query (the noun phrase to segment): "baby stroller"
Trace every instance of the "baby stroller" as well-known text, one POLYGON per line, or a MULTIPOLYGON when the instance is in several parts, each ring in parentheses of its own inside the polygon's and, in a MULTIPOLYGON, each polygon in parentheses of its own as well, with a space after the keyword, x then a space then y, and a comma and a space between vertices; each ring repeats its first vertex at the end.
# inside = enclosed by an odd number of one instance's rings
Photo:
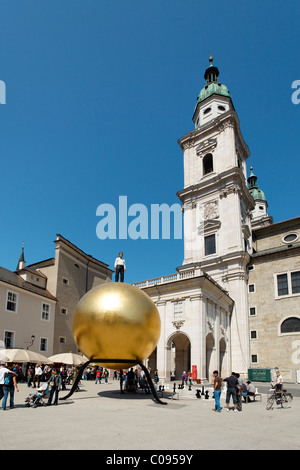
POLYGON ((39 388, 35 394, 29 394, 29 395, 25 400, 27 408, 28 407, 36 408, 36 407, 45 405, 46 403, 46 399, 50 398, 49 397, 49 388, 48 383, 45 383, 39 388))

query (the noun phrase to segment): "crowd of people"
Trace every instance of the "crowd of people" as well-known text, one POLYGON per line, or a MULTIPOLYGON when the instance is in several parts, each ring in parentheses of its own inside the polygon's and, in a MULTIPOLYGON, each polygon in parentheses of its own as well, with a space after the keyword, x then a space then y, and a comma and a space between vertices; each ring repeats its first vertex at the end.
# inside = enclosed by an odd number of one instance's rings
MULTIPOLYGON (((18 384, 22 382, 27 384, 28 389, 35 389, 34 393, 28 393, 27 402, 34 397, 48 396, 46 405, 50 406, 53 402, 54 406, 58 404, 59 394, 60 390, 66 390, 66 385, 72 385, 75 381, 79 372, 79 367, 62 365, 51 367, 50 365, 30 364, 0 364, 0 403, 2 399, 1 410, 6 411, 8 402, 10 410, 15 408, 14 402, 15 392, 19 391, 18 384)), ((112 379, 121 381, 121 390, 135 393, 139 388, 143 390, 147 393, 152 393, 144 371, 141 367, 122 370, 113 370, 112 379)), ((82 380, 93 380, 96 384, 107 383, 110 375, 108 370, 99 366, 89 366, 83 371, 82 380)), ((154 375, 156 384, 159 380, 158 373, 156 370, 154 375)))
MULTIPOLYGON (((2 400, 1 410, 5 411, 9 399, 10 409, 14 408, 14 393, 19 391, 18 382, 26 382, 28 388, 33 388, 42 393, 48 392, 48 398, 47 405, 50 406, 54 398, 54 405, 58 404, 59 391, 66 390, 66 385, 72 385, 76 379, 80 367, 62 365, 59 367, 50 367, 49 365, 29 364, 25 365, 11 364, 4 365, 0 364, 0 401, 2 400)), ((230 403, 231 399, 233 403, 234 412, 242 411, 242 400, 249 402, 255 397, 256 389, 253 383, 249 380, 244 383, 239 374, 234 372, 229 376, 223 379, 219 375, 217 369, 213 373, 213 380, 215 407, 212 411, 221 412, 220 398, 223 384, 227 384, 226 391, 226 411, 230 410, 230 403)), ((124 370, 113 370, 112 379, 121 381, 120 386, 121 390, 135 393, 138 389, 142 389, 146 393, 151 393, 151 389, 144 371, 141 367, 137 367, 124 370)), ((105 368, 98 366, 89 366, 84 370, 82 380, 94 380, 95 384, 108 383, 109 371, 105 368)), ((274 386, 276 391, 280 392, 283 384, 283 380, 279 371, 277 371, 274 386)), ((193 383, 192 373, 183 371, 182 376, 182 384, 193 383)), ((159 380, 158 370, 154 371, 154 382, 157 387, 159 380)), ((149 375, 152 370, 148 368, 149 375)))
MULTIPOLYGON (((140 367, 136 368, 132 368, 120 371, 121 389, 130 392, 136 393, 138 389, 142 389, 145 393, 149 394, 151 393, 151 389, 144 370, 140 367)), ((156 384, 159 380, 157 371, 155 371, 154 378, 156 384)), ((150 374, 150 369, 149 372, 150 374)))
MULTIPOLYGON (((141 367, 137 367, 133 368, 121 370, 114 370, 112 374, 112 380, 121 381, 120 387, 122 391, 135 392, 139 389, 145 390, 145 393, 151 393, 150 386, 146 377, 145 373, 141 367)), ((95 384, 101 384, 104 379, 104 383, 108 383, 109 373, 107 369, 100 367, 92 366, 88 366, 83 372, 83 380, 91 380, 95 381, 95 384)), ((154 374, 154 382, 157 384, 159 380, 157 369, 154 374)), ((149 373, 152 371, 148 368, 149 373)))
POLYGON ((76 378, 78 373, 78 368, 73 366, 68 366, 62 365, 59 367, 46 365, 32 364, 23 364, 5 364, 7 365, 0 364, 0 401, 2 400, 1 410, 4 411, 7 409, 7 403, 9 398, 9 405, 10 409, 15 408, 14 401, 15 392, 19 392, 18 384, 21 382, 26 382, 28 388, 36 389, 36 392, 48 390, 48 398, 47 405, 50 406, 53 400, 54 405, 58 405, 58 398, 60 390, 66 390, 66 384, 72 384, 76 378))

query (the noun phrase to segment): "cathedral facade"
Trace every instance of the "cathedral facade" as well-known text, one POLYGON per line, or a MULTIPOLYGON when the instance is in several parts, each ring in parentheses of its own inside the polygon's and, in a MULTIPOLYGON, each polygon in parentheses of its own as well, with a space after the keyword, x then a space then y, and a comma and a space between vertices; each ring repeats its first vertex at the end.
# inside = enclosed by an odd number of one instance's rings
MULTIPOLYGON (((265 325, 266 304, 270 304, 278 298, 277 278, 272 269, 280 270, 278 263, 271 267, 274 281, 267 290, 261 292, 253 305, 254 294, 251 278, 259 273, 258 265, 264 264, 265 270, 260 268, 262 279, 270 266, 267 254, 260 253, 261 247, 275 251, 273 232, 277 232, 271 216, 269 216, 266 197, 259 188, 252 168, 248 179, 246 164, 250 153, 241 131, 238 117, 227 87, 219 81, 219 71, 210 56, 210 65, 204 73, 205 83, 198 97, 193 116, 194 129, 178 140, 183 153, 184 173, 184 187, 177 194, 181 202, 184 215, 184 259, 175 274, 134 284, 147 292, 156 304, 162 320, 162 332, 159 344, 149 360, 149 365, 158 369, 161 376, 169 379, 172 375, 179 379, 184 370, 194 371, 194 376, 203 380, 211 378, 213 370, 217 369, 224 377, 233 370, 245 377, 251 367, 284 367, 296 375, 297 363, 276 356, 276 360, 272 358, 270 339, 266 330, 257 331, 265 325), (272 249, 265 239, 273 238, 272 249)), ((268 318, 268 324, 276 323, 276 345, 281 337, 280 323, 290 318, 293 338, 289 337, 295 343, 300 336, 300 321, 298 277, 300 269, 300 218, 293 219, 293 230, 287 220, 280 241, 285 236, 290 235, 291 244, 282 242, 286 257, 292 251, 289 264, 284 270, 290 286, 293 278, 294 291, 290 290, 286 296, 291 296, 296 311, 283 312, 279 307, 280 314, 275 319, 272 311, 268 318)), ((259 292, 260 280, 256 279, 255 283, 259 292)), ((297 359, 297 354, 293 350, 292 356, 297 359)))

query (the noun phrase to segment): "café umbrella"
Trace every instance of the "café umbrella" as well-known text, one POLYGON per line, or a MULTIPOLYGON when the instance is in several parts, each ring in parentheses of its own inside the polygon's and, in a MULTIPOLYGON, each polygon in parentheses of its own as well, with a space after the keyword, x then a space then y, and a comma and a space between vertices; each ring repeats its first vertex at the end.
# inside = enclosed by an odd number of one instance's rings
POLYGON ((31 363, 46 364, 50 364, 53 362, 46 357, 38 353, 32 351, 21 349, 17 349, 14 348, 10 349, 0 349, 0 361, 5 362, 14 363, 12 362, 21 363, 31 363))
POLYGON ((49 357, 49 360, 53 363, 60 363, 68 365, 81 365, 88 361, 88 359, 84 356, 70 352, 71 353, 63 353, 54 355, 49 357))

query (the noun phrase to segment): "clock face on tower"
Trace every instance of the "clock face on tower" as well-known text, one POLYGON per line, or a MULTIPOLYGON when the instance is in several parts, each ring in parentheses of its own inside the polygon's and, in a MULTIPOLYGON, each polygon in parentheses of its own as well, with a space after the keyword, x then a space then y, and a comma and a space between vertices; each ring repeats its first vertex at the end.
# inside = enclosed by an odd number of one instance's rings
POLYGON ((210 202, 212 203, 207 203, 204 207, 204 219, 206 220, 210 220, 218 217, 218 207, 217 202, 210 202))

